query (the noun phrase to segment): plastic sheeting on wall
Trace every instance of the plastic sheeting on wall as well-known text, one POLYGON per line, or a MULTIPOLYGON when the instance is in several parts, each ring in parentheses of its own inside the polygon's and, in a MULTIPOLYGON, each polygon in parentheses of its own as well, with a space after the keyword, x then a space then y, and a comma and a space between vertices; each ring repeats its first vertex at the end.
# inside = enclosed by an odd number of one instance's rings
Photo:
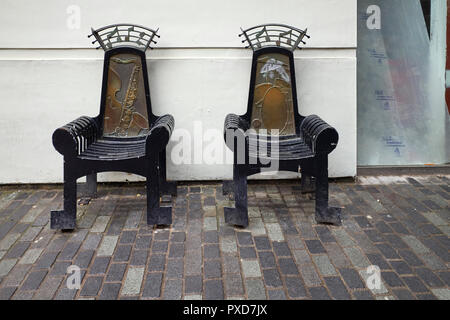
POLYGON ((358 84, 358 165, 406 165, 448 162, 448 143, 446 139, 446 129, 448 118, 443 92, 444 85, 442 75, 445 64, 445 49, 440 51, 441 38, 445 39, 445 24, 442 29, 438 23, 445 23, 445 19, 441 22, 437 19, 432 24, 432 39, 430 40, 419 0, 398 0, 394 1, 372 0, 359 0, 358 5, 358 84), (443 35, 437 35, 433 40, 433 25, 438 33, 443 29, 443 35))

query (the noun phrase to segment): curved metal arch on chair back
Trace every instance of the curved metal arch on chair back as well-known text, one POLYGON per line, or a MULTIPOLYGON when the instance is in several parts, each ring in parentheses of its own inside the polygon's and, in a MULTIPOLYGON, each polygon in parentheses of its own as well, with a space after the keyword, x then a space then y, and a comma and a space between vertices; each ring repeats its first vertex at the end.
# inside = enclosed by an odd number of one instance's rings
POLYGON ((309 38, 305 31, 285 25, 277 24, 265 24, 243 30, 239 36, 244 36, 244 40, 253 51, 252 67, 247 111, 244 116, 249 123, 251 128, 260 133, 264 128, 268 134, 276 133, 285 136, 299 134, 299 129, 297 125, 303 118, 298 112, 295 74, 293 52, 302 43, 306 43, 301 39, 305 37, 309 38))
POLYGON ((145 52, 151 43, 157 43, 152 39, 157 36, 156 31, 140 26, 127 24, 115 24, 95 30, 92 29, 92 34, 95 38, 94 43, 98 42, 99 47, 105 50, 100 110, 98 120, 103 137, 111 139, 138 138, 145 136, 148 132, 151 125, 156 119, 151 110, 151 105, 145 52))

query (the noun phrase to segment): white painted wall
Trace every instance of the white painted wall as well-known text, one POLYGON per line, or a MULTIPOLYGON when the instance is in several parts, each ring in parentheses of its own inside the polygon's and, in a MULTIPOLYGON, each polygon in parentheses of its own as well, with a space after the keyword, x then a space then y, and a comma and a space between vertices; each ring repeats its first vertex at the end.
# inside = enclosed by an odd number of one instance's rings
MULTIPOLYGON (((91 26, 95 28, 117 22, 131 22, 151 27, 159 27, 161 36, 157 49, 147 52, 152 102, 155 114, 171 113, 175 117, 176 127, 194 133, 194 121, 199 120, 203 129, 222 129, 225 116, 230 112, 242 114, 246 109, 251 59, 251 51, 243 49, 238 35, 240 26, 246 27, 267 22, 280 22, 308 29, 311 36, 305 50, 295 52, 295 59, 300 112, 305 115, 316 113, 338 129, 340 136, 338 147, 330 156, 330 176, 354 176, 356 172, 356 0, 293 0, 273 2, 265 1, 215 1, 199 0, 187 2, 130 0, 126 1, 0 0, 0 132, 2 136, 0 140, 0 183, 42 183, 62 181, 62 157, 53 148, 50 137, 55 129, 81 115, 96 116, 99 109, 103 51, 91 49, 90 39, 86 38, 91 26), (66 27, 67 7, 72 4, 79 5, 81 21, 80 29, 71 30, 66 27)), ((232 171, 231 165, 204 164, 168 165, 168 179, 182 180, 230 178, 232 171)), ((133 175, 105 173, 100 175, 100 180, 118 181, 137 179, 133 175)), ((177 141, 170 141, 168 157, 177 141)), ((225 149, 222 139, 215 142, 225 149)))

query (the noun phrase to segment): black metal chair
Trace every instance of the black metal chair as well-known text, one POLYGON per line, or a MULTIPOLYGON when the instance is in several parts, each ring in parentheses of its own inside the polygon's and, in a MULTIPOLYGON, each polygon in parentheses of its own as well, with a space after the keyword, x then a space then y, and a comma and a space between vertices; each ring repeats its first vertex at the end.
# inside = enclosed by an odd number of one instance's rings
POLYGON ((64 156, 64 211, 51 211, 51 229, 74 229, 76 225, 76 214, 77 178, 87 176, 88 192, 92 195, 97 192, 97 172, 114 171, 128 172, 146 177, 147 197, 147 224, 167 225, 172 223, 171 206, 160 206, 160 194, 169 194, 176 195, 176 183, 166 181, 166 147, 174 127, 174 118, 169 114, 159 117, 154 115, 151 108, 145 52, 158 36, 155 31, 142 26, 126 24, 115 24, 91 31, 95 39, 92 43, 97 43, 105 50, 100 110, 100 114, 94 118, 83 116, 56 130, 53 134, 53 144, 56 150, 64 156))
POLYGON ((337 147, 338 132, 316 115, 302 116, 298 112, 293 52, 303 41, 304 36, 308 38, 307 31, 280 24, 266 24, 243 30, 239 36, 244 36, 244 40, 253 50, 252 67, 247 112, 243 115, 227 114, 224 125, 224 136, 227 146, 234 152, 233 181, 224 181, 223 194, 234 193, 235 208, 228 207, 224 208, 225 222, 244 227, 248 226, 247 181, 247 177, 265 170, 272 171, 273 163, 277 164, 276 171, 290 171, 297 172, 301 169, 302 191, 307 192, 315 191, 316 198, 315 215, 317 223, 341 224, 341 208, 328 206, 328 154, 337 147))

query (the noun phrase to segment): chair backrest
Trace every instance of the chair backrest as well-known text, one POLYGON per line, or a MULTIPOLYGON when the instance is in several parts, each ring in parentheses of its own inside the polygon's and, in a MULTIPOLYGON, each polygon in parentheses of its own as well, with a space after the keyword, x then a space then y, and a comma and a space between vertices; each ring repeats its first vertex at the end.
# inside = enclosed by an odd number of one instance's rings
POLYGON ((250 124, 250 128, 256 130, 259 134, 264 129, 267 134, 291 135, 298 134, 299 130, 296 125, 301 117, 298 112, 293 52, 300 44, 306 35, 306 30, 300 30, 289 26, 277 24, 266 24, 244 30, 240 36, 245 35, 245 40, 253 50, 251 77, 247 112, 245 116, 250 124))
POLYGON ((134 138, 144 136, 149 130, 156 117, 152 114, 148 81, 145 51, 153 40, 157 32, 144 27, 127 24, 117 24, 91 31, 96 39, 93 43, 98 42, 101 48, 105 49, 101 103, 99 119, 103 137, 114 138, 134 138))

